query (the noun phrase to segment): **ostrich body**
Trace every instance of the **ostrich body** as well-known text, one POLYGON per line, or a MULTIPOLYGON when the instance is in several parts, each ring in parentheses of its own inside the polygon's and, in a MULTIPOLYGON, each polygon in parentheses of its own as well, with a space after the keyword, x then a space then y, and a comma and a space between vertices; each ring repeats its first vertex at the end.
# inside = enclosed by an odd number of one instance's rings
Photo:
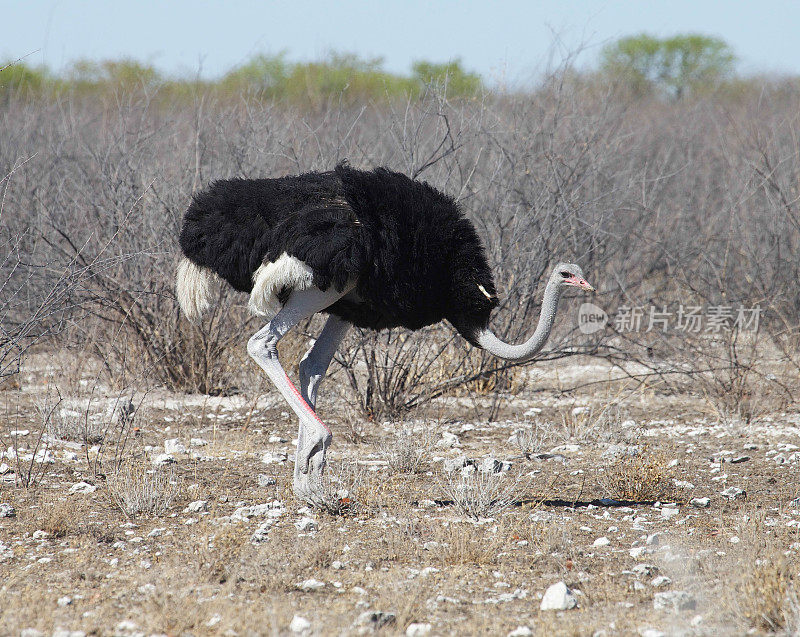
POLYGON ((414 330, 446 319, 470 342, 504 359, 526 360, 540 350, 550 334, 560 295, 569 285, 592 291, 578 265, 558 263, 546 286, 540 319, 532 336, 522 345, 507 345, 489 330, 489 316, 498 303, 492 276, 481 242, 471 222, 464 217, 454 200, 426 184, 383 168, 363 172, 342 164, 332 171, 269 179, 218 181, 196 196, 186 212, 179 242, 184 255, 178 267, 177 296, 184 314, 195 323, 210 306, 215 280, 222 279, 238 290, 249 294, 249 310, 269 322, 248 340, 247 351, 272 380, 300 421, 293 487, 299 497, 320 505, 321 477, 332 434, 315 412, 318 386, 350 325, 377 330, 399 326, 414 330), (318 339, 299 363, 300 391, 288 378, 278 359, 276 344, 295 324, 320 311, 330 315, 318 339))

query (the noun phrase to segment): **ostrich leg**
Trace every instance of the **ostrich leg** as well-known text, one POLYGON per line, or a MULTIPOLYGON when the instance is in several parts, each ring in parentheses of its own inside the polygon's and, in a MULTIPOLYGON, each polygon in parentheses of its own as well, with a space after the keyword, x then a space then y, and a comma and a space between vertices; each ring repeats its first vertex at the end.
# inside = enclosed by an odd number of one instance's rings
POLYGON ((314 287, 305 290, 293 292, 282 309, 269 323, 250 338, 247 345, 248 352, 267 375, 299 418, 299 430, 294 475, 294 489, 297 496, 314 504, 321 504, 321 478, 325 463, 325 455, 332 438, 330 430, 319 418, 313 409, 300 394, 283 369, 278 358, 277 342, 297 323, 334 303, 348 291, 338 292, 331 288, 324 292, 314 287))
POLYGON ((299 364, 300 391, 303 399, 316 411, 317 394, 319 386, 338 347, 341 343, 350 327, 349 323, 335 316, 330 315, 322 331, 314 344, 303 357, 299 364))

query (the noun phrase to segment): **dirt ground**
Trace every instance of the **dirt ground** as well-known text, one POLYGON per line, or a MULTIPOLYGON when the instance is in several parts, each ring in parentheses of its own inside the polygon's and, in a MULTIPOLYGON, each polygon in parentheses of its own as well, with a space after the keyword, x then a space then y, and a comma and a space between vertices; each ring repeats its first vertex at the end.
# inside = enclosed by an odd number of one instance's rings
POLYGON ((799 631, 800 621, 797 581, 800 562, 800 411, 763 414, 751 423, 717 417, 705 399, 597 384, 578 392, 553 392, 552 374, 592 375, 588 361, 542 367, 523 394, 504 396, 499 421, 484 421, 491 395, 445 398, 405 421, 366 423, 329 398, 329 386, 322 386, 320 411, 335 432, 328 472, 334 512, 314 511, 292 497, 291 482, 296 422, 274 392, 218 397, 151 392, 134 398, 135 416, 117 406, 114 392, 77 392, 55 405, 44 437, 39 436, 46 418, 34 408, 48 392, 46 373, 34 370, 0 395, 0 474, 0 534, 0 634, 172 635, 349 634, 464 635, 716 635, 799 631), (571 609, 541 610, 544 591, 561 581, 573 592, 559 600, 571 609))

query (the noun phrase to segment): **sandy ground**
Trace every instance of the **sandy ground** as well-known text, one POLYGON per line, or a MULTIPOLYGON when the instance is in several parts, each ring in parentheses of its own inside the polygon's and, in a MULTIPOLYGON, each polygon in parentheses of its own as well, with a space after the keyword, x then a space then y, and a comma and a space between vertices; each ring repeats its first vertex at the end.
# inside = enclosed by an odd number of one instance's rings
MULTIPOLYGON (((324 403, 320 410, 335 431, 329 470, 331 499, 344 509, 337 514, 313 510, 293 498, 291 484, 295 421, 275 394, 211 397, 149 392, 131 420, 121 416, 114 394, 63 396, 48 435, 40 437, 42 419, 33 406, 46 391, 33 372, 16 389, 0 392, 4 416, 0 429, 0 521, 0 634, 194 635, 320 634, 495 635, 718 635, 800 630, 797 582, 800 560, 800 412, 770 413, 751 423, 718 420, 701 398, 593 387, 576 395, 536 390, 553 384, 553 372, 545 368, 521 396, 505 396, 499 422, 486 422, 479 415, 491 397, 448 398, 405 421, 367 423, 324 403), (547 588, 562 581, 571 592, 556 599, 566 610, 541 610, 547 588), (94 437, 85 444, 74 432, 80 415, 94 437), (127 459, 118 472, 114 454, 127 459)), ((606 370, 562 364, 560 379, 602 376, 606 370)))

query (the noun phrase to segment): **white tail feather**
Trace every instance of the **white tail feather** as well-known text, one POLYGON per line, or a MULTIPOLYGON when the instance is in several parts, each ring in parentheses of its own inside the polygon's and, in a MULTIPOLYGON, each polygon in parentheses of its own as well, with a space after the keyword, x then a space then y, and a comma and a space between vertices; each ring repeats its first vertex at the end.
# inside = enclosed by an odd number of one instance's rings
POLYGON ((212 297, 216 291, 217 276, 212 270, 197 265, 185 257, 178 263, 176 281, 176 295, 182 311, 190 322, 197 323, 212 305, 212 297))
POLYGON ((249 308, 252 313, 270 321, 280 310, 282 306, 277 295, 285 288, 296 290, 308 289, 313 286, 313 272, 310 267, 295 257, 283 253, 276 261, 262 264, 253 275, 254 286, 249 299, 249 308))

